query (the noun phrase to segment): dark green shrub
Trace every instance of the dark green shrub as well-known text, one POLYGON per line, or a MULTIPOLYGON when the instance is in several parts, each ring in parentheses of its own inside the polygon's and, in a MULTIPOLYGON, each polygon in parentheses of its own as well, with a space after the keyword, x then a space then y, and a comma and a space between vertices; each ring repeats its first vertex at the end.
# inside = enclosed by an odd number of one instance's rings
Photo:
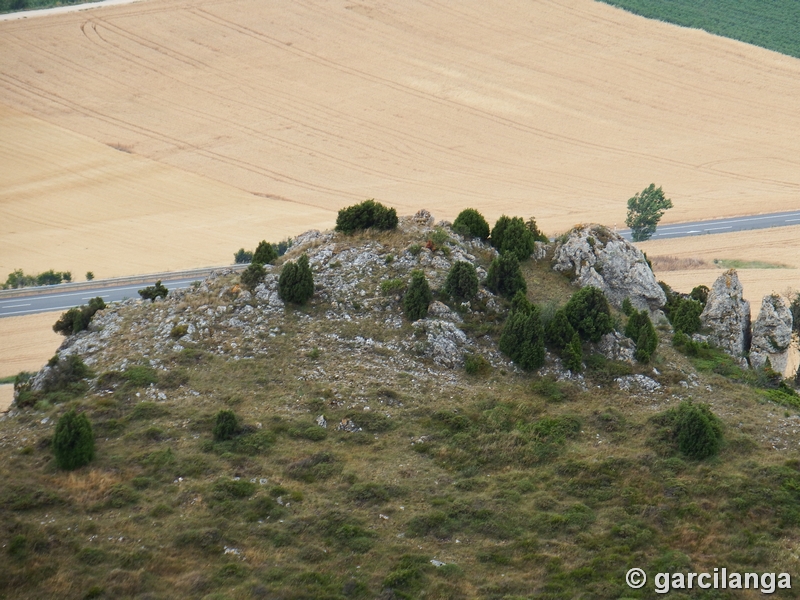
POLYGON ((403 301, 404 310, 407 317, 410 321, 414 321, 427 317, 428 307, 432 299, 432 293, 423 272, 418 270, 412 271, 412 277, 403 301))
POLYGON ((490 232, 489 225, 481 213, 474 209, 468 208, 459 213, 452 225, 452 230, 462 235, 477 238, 483 241, 488 239, 490 232))
POLYGON ((234 254, 235 264, 247 264, 252 262, 253 256, 253 251, 247 251, 243 248, 241 248, 234 254))
POLYGON ((122 376, 128 383, 130 387, 138 388, 139 387, 144 387, 158 382, 158 376, 156 370, 147 365, 136 365, 127 368, 122 374, 122 376))
POLYGON ((613 330, 613 323, 608 302, 602 291, 592 286, 587 286, 575 293, 566 304, 565 309, 568 320, 584 341, 598 342, 603 335, 613 330))
MULTIPOLYGON (((793 319, 793 323, 792 328, 794 332, 800 334, 800 293, 797 293, 790 303, 790 311, 792 315, 793 319)), ((797 372, 800 373, 800 370, 797 372)))
POLYGON ((535 239, 534 235, 525 224, 522 218, 518 217, 509 218, 503 214, 492 229, 491 240, 492 245, 502 254, 511 253, 515 255, 519 261, 527 260, 533 252, 535 239))
POLYGON ((258 245, 253 255, 252 260, 253 263, 270 264, 275 261, 278 257, 277 251, 273 245, 265 241, 261 241, 258 245))
POLYGON ((314 286, 313 275, 310 267, 307 254, 303 254, 296 262, 290 262, 285 264, 281 273, 278 284, 278 293, 280 298, 285 302, 301 305, 308 301, 313 296, 314 290, 314 286))
POLYGON ((339 210, 335 230, 348 234, 367 229, 388 230, 396 228, 398 221, 395 209, 390 209, 370 198, 361 203, 339 210))
POLYGON ((574 332, 573 337, 569 344, 564 349, 562 355, 564 367, 569 370, 575 373, 579 373, 582 369, 583 353, 581 339, 577 332, 574 332))
POLYGON ((57 333, 67 336, 87 329, 92 318, 98 310, 106 309, 105 303, 101 297, 95 297, 86 305, 72 308, 63 314, 53 326, 53 330, 57 333))
POLYGON ((157 297, 166 298, 168 294, 168 288, 162 285, 161 280, 158 280, 154 286, 149 286, 138 291, 139 295, 145 300, 149 299, 153 303, 157 297))
POLYGON ((670 316, 671 323, 676 332, 681 332, 690 335, 698 332, 701 326, 700 315, 704 308, 704 304, 699 301, 691 299, 679 299, 672 310, 670 316))
POLYGON ((258 285, 263 282, 264 276, 267 274, 263 264, 257 262, 253 262, 241 273, 240 280, 241 284, 250 291, 253 292, 258 285))
POLYGON ((90 422, 84 413, 78 414, 72 409, 63 415, 58 421, 52 441, 52 446, 58 467, 65 470, 74 470, 89 463, 94 457, 94 438, 90 422))
POLYGON ((226 409, 227 410, 221 410, 217 413, 213 430, 213 436, 216 441, 223 441, 231 439, 237 435, 240 431, 238 420, 234 412, 226 409))
POLYGON ((692 289, 689 295, 690 298, 701 303, 704 308, 707 303, 708 297, 710 291, 708 287, 704 285, 699 285, 692 289))
POLYGON ((95 276, 93 272, 91 271, 87 271, 85 275, 87 281, 91 281, 94 280, 95 276))
POLYGON ((448 274, 444 288, 445 292, 458 302, 463 302, 471 300, 477 294, 479 282, 476 269, 472 263, 461 261, 457 261, 451 268, 448 274))
POLYGON ((499 349, 525 370, 533 370, 542 366, 545 360, 544 329, 541 321, 539 308, 527 301, 523 292, 518 292, 514 299, 514 306, 505 324, 499 343, 499 349))
POLYGON ((513 298, 518 291, 527 292, 527 285, 521 271, 518 259, 513 253, 507 253, 499 256, 494 259, 491 264, 488 271, 486 285, 491 291, 508 299, 513 298))
POLYGON ((634 311, 629 318, 625 331, 625 335, 635 341, 636 345, 635 357, 638 362, 644 363, 648 363, 658 344, 658 338, 647 311, 634 311))
POLYGON ((627 296, 623 301, 621 307, 622 311, 625 315, 629 317, 634 314, 635 310, 636 310, 633 306, 629 298, 627 296))
POLYGON ((712 413, 709 406, 705 404, 696 404, 690 401, 683 401, 677 408, 673 408, 655 419, 657 423, 665 427, 665 433, 677 446, 681 453, 693 459, 701 460, 716 455, 720 449, 723 439, 722 424, 718 417, 712 413))
POLYGON ((556 311, 553 316, 545 328, 545 340, 548 347, 560 355, 572 341, 573 337, 576 332, 567 317, 565 309, 563 308, 556 311))

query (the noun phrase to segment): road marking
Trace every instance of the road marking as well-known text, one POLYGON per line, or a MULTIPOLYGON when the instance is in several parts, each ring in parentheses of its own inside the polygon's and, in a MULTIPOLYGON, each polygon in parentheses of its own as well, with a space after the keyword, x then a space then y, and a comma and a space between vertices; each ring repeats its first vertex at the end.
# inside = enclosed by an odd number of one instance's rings
POLYGON ((4 308, 16 308, 20 307, 29 306, 32 304, 30 303, 26 303, 28 304, 20 304, 7 306, 4 308))
POLYGON ((787 222, 800 221, 800 218, 795 218, 797 219, 786 219, 785 221, 787 222))
POLYGON ((106 298, 110 296, 109 294, 105 294, 107 295, 95 296, 80 298, 83 300, 88 300, 93 299, 97 297, 106 298))
MULTIPOLYGON (((86 293, 86 289, 63 294, 51 294, 45 293, 29 296, 31 298, 58 298, 78 296, 79 294, 86 293)), ((135 290, 142 289, 142 285, 146 286, 145 284, 127 287, 108 287, 98 288, 98 291, 103 291, 114 292, 137 289, 135 290)), ((195 278, 193 279, 170 281, 161 281, 165 285, 180 286, 184 284, 187 286, 198 280, 195 278)), ((17 299, 0 301, 0 303, 12 301, 17 299)), ((25 288, 29 290, 33 288, 25 288)))
POLYGON ((53 312, 66 309, 73 308, 73 306, 63 306, 61 307, 55 307, 43 309, 32 309, 26 310, 0 313, 0 317, 4 317, 9 316, 22 314, 37 313, 53 312))

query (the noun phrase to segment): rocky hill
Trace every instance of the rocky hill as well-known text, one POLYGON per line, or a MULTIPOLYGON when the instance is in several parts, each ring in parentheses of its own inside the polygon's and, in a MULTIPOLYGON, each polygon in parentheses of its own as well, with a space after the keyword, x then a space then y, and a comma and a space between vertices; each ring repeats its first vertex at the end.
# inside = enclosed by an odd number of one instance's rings
MULTIPOLYGON (((463 237, 422 210, 384 233, 307 232, 249 291, 235 272, 220 271, 193 287, 150 303, 133 299, 97 312, 88 330, 68 337, 50 364, 25 383, 21 378, 16 406, 0 420, 0 526, 5 562, 0 572, 0 597, 31 598, 641 598, 656 597, 652 587, 633 591, 625 585, 625 572, 636 565, 649 572, 691 570, 791 571, 796 562, 792 541, 800 534, 800 403, 787 386, 703 343, 713 332, 705 329, 690 357, 672 347, 672 329, 663 312, 667 299, 640 252, 601 226, 578 228, 554 244, 537 244, 534 257, 521 263, 529 300, 547 320, 583 285, 596 286, 610 299, 615 330, 595 342, 584 342, 582 371, 568 371, 557 353, 548 349, 543 368, 522 370, 497 347, 512 305, 482 286, 470 302, 455 302, 441 291, 452 264, 465 260, 485 279, 497 252, 487 243, 463 237), (676 441, 674 411, 686 401, 707 405, 720 423, 723 439, 719 454, 700 460, 687 455, 676 441), (52 450, 55 423, 71 407, 88 416, 94 431, 97 456, 86 466, 70 472, 57 469, 52 450), (314 296, 303 306, 283 304, 277 288, 283 266, 306 254, 314 276, 314 296), (628 318, 621 310, 626 299, 656 322, 659 344, 649 364, 633 360, 636 341, 624 336, 628 318), (426 318, 411 322, 404 316, 403 297, 414 270, 421 270, 435 293, 426 318), (234 412, 238 425, 231 435, 221 436, 215 425, 222 410, 234 412)), ((782 307, 775 301, 753 333, 753 350, 766 355, 784 343, 782 307)))

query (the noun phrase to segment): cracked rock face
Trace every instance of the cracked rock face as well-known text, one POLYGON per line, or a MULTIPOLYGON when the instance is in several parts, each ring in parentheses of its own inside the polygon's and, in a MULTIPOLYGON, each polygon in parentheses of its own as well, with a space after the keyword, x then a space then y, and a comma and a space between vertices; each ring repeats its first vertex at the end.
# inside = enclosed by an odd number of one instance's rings
POLYGON ((709 294, 707 304, 700 317, 702 327, 709 330, 708 341, 735 358, 740 358, 746 355, 750 348, 751 339, 750 334, 750 307, 749 302, 743 299, 743 289, 735 269, 730 269, 724 273, 715 281, 709 294))
POLYGON ((634 362, 635 344, 631 339, 626 337, 618 332, 614 331, 601 337, 597 345, 598 351, 605 357, 610 360, 624 361, 632 364, 634 362))
POLYGON ((793 318, 788 304, 781 296, 774 294, 772 295, 764 296, 759 314, 753 326, 750 353, 750 364, 755 368, 763 367, 768 358, 773 369, 778 372, 784 374, 787 367, 789 346, 791 342, 793 318))
POLYGON ((658 311, 666 302, 666 298, 642 252, 617 234, 600 225, 591 225, 572 229, 566 240, 557 244, 553 260, 553 270, 573 275, 574 282, 581 287, 592 286, 602 289, 611 304, 619 308, 626 297, 630 299, 633 306, 639 310, 658 311))

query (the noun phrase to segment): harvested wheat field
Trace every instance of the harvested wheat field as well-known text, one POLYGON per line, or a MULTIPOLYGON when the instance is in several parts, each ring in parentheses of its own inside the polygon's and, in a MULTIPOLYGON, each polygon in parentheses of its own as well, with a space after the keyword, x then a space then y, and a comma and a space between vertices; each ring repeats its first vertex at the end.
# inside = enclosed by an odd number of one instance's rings
POLYGON ((53 332, 52 326, 59 317, 60 311, 39 314, 4 318, 0 320, 0 378, 9 377, 23 371, 38 371, 55 353, 64 338, 53 332))
POLYGON ((308 226, 326 227, 332 218, 329 211, 254 196, 226 184, 149 159, 119 151, 90 138, 0 105, 0 234, 0 279, 16 267, 34 273, 52 268, 70 272, 80 280, 88 270, 101 277, 230 264, 235 250, 245 243, 251 247, 269 231, 276 241, 308 226))
POLYGON ((730 265, 716 266, 713 260, 740 261, 745 264, 736 269, 743 286, 745 299, 750 300, 753 317, 757 316, 763 296, 773 293, 786 294, 800 292, 800 226, 795 226, 733 233, 686 237, 675 240, 656 240, 637 244, 653 261, 653 267, 657 277, 678 291, 687 293, 694 287, 702 284, 711 287, 715 279, 730 265), (675 260, 665 260, 664 257, 670 257, 675 260), (746 263, 754 263, 752 268, 746 263), (774 268, 762 268, 768 265, 774 268))
POLYGON ((626 199, 650 183, 661 184, 675 203, 665 222, 798 208, 800 197, 800 61, 742 43, 637 17, 592 0, 444 2, 418 0, 387 3, 315 2, 267 3, 256 0, 148 0, 128 5, 0 23, 0 103, 81 136, 80 142, 64 139, 51 147, 43 126, 4 109, 0 120, 19 122, 20 130, 0 134, 1 155, 31 162, 28 176, 0 177, 2 267, 96 269, 97 247, 116 264, 113 273, 227 262, 238 247, 333 222, 336 209, 372 196, 407 214, 425 206, 438 217, 452 218, 466 205, 481 209, 491 221, 502 213, 536 216, 546 233, 558 233, 581 221, 623 225, 626 199), (70 144, 89 146, 96 141, 89 155, 77 157, 70 144), (67 265, 54 260, 65 252, 67 265))

